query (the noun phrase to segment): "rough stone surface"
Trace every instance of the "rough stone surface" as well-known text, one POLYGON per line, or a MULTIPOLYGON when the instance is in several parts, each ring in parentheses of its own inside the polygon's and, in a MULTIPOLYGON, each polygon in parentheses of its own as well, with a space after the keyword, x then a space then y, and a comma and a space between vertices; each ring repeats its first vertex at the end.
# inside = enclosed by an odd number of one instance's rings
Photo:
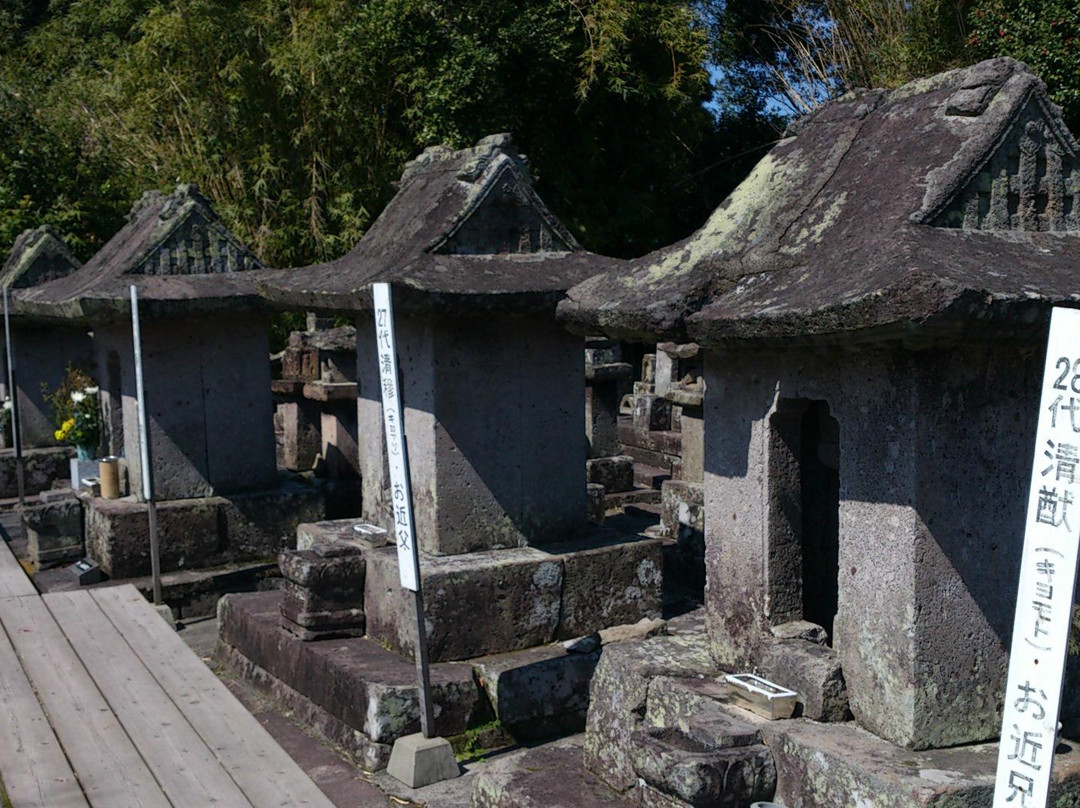
POLYGON ((350 726, 313 701, 306 695, 291 687, 249 659, 242 653, 220 640, 214 650, 215 662, 268 696, 299 723, 330 743, 346 752, 366 771, 375 771, 386 768, 392 749, 390 744, 373 742, 362 730, 350 726))
POLYGON ((607 457, 594 457, 586 462, 586 476, 588 482, 603 485, 606 491, 611 493, 631 490, 634 486, 634 477, 633 458, 626 455, 616 455, 607 457))
POLYGON ((801 118, 692 237, 632 262, 629 272, 592 279, 571 290, 559 310, 566 323, 581 333, 648 342, 663 338, 715 347, 724 341, 903 337, 960 332, 967 328, 1033 331, 1050 304, 1074 302, 1074 240, 1080 224, 1073 193, 1059 195, 1048 189, 1075 182, 1074 157, 1080 149, 1030 68, 1010 59, 996 59, 913 82, 893 90, 863 90, 836 100, 801 118), (1027 201, 1010 206, 1009 193, 1027 201), (1027 169, 1043 160, 1052 169, 1027 169))
MULTIPOLYGON (((772 640, 770 626, 804 618, 800 544, 793 541, 795 520, 785 503, 791 491, 776 462, 782 454, 773 420, 782 401, 823 401, 839 426, 838 468, 837 577, 838 599, 833 634, 853 713, 860 725, 900 745, 915 748, 938 747, 990 739, 998 734, 1017 584, 1028 472, 1034 448, 1034 421, 1018 414, 1036 411, 1042 356, 1015 343, 937 351, 929 357, 902 349, 827 356, 791 351, 753 355, 707 353, 706 419, 727 425, 707 433, 706 533, 720 538, 705 549, 709 580, 706 601, 714 654, 719 664, 752 669, 772 640)), ((1079 714, 1075 677, 1063 700, 1063 719, 1079 714)))
MULTIPOLYGON (((901 749, 849 724, 822 724, 800 719, 792 721, 772 722, 765 728, 765 741, 775 758, 778 777, 776 801, 792 808, 926 808, 983 808, 991 804, 998 749, 997 743, 919 752, 901 749)), ((1054 808, 1067 808, 1080 803, 1080 746, 1070 740, 1062 742, 1055 753, 1049 803, 1054 808)))
POLYGON ((311 550, 315 544, 326 544, 351 546, 363 549, 369 549, 386 546, 390 541, 389 535, 385 529, 374 525, 367 525, 362 534, 354 529, 356 525, 363 524, 357 517, 348 519, 338 519, 298 524, 296 531, 296 550, 311 550))
POLYGON ((715 671, 705 636, 702 631, 693 631, 683 635, 660 636, 638 642, 616 643, 605 646, 592 680, 583 758, 587 768, 620 792, 630 789, 637 781, 629 751, 630 736, 641 727, 646 709, 650 680, 663 675, 686 676, 706 675, 715 671))
POLYGON ((596 547, 595 541, 553 546, 548 550, 561 556, 563 567, 563 586, 557 638, 564 639, 580 636, 612 626, 636 622, 643 618, 658 618, 661 612, 663 562, 660 542, 652 540, 614 541, 596 547))
MULTIPOLYGON (((417 540, 421 550, 437 556, 565 541, 584 531, 586 524, 585 470, 586 446, 580 431, 585 384, 581 372, 581 342, 558 327, 549 313, 513 316, 494 315, 481 319, 397 317, 395 324, 398 351, 403 371, 404 428, 408 443, 417 540)), ((381 525, 392 525, 378 370, 375 361, 375 329, 369 318, 358 319, 358 432, 366 437, 359 445, 365 521, 381 525)))
POLYGON ((365 632, 365 617, 363 609, 366 562, 362 550, 339 545, 319 544, 312 550, 284 550, 279 557, 279 567, 285 582, 281 611, 284 627, 306 640, 321 639, 331 636, 363 636, 365 632))
MULTIPOLYGON (((429 655, 432 661, 459 660, 550 643, 554 639, 558 624, 563 583, 562 561, 532 547, 443 557, 424 557, 421 566, 429 655)), ((388 547, 369 552, 365 601, 368 635, 409 658, 415 648, 414 607, 411 594, 400 586, 396 548, 388 547)))
POLYGON ((83 510, 81 504, 73 495, 66 499, 46 504, 32 505, 22 508, 19 512, 31 562, 38 568, 79 560, 84 556, 83 521, 83 510))
POLYGON ((776 774, 771 755, 763 744, 714 749, 676 730, 662 729, 637 730, 631 735, 630 754, 636 772, 649 786, 694 808, 740 808, 752 801, 768 799, 773 795, 776 783, 776 774))
POLYGON ((600 645, 597 641, 592 652, 570 652, 559 645, 548 646, 472 660, 477 679, 485 691, 498 719, 517 740, 531 740, 584 731, 589 698, 589 684, 600 656, 600 645))
MULTIPOLYGON (((391 744, 396 738, 419 731, 419 704, 414 661, 394 654, 369 639, 329 639, 316 643, 303 642, 279 628, 282 593, 266 592, 223 597, 219 609, 220 640, 237 651, 253 663, 298 692, 349 727, 361 731, 371 742, 391 744)), ((434 733, 447 737, 464 732, 482 702, 470 665, 436 664, 431 667, 432 694, 435 707, 434 733)))
POLYGON ((634 803, 615 794, 597 776, 583 768, 580 741, 574 741, 566 745, 548 746, 524 751, 495 762, 478 775, 474 787, 470 808, 630 808, 634 803))
MULTIPOLYGON (((296 524, 320 519, 324 512, 323 495, 319 488, 300 485, 285 485, 280 489, 226 498, 214 497, 159 502, 157 506, 162 571, 215 566, 235 561, 276 558, 279 551, 293 544, 296 524)), ((98 562, 106 573, 113 577, 136 577, 150 572, 147 506, 129 499, 111 500, 86 499, 85 528, 87 554, 98 562)))
POLYGON ((838 654, 831 649, 805 640, 795 639, 778 641, 764 649, 759 668, 760 675, 772 682, 797 692, 802 716, 813 720, 829 722, 847 721, 850 717, 850 713, 846 686, 838 654))
POLYGON ((703 592, 706 578, 705 561, 705 528, 704 485, 680 480, 665 480, 661 485, 661 534, 670 541, 665 547, 665 581, 703 592))
MULTIPOLYGON (((52 489, 54 481, 69 480, 69 459, 75 456, 74 447, 56 447, 28 449, 23 453, 25 490, 27 495, 33 495, 52 489)), ((0 498, 14 498, 18 496, 15 459, 13 449, 0 450, 0 498)))
POLYGON ((605 518, 606 510, 605 491, 604 486, 592 483, 587 483, 587 505, 588 519, 590 524, 601 525, 605 518))

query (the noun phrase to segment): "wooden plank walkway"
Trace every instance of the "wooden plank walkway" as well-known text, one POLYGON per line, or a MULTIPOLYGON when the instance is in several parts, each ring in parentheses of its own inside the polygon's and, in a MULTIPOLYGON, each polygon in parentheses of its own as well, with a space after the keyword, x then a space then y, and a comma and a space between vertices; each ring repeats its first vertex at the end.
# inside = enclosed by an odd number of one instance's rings
POLYGON ((195 805, 222 808, 282 808, 286 806, 332 808, 332 803, 131 585, 38 596, 5 542, 0 541, 0 774, 14 808, 188 808, 195 805), (16 579, 16 568, 30 591, 16 579))

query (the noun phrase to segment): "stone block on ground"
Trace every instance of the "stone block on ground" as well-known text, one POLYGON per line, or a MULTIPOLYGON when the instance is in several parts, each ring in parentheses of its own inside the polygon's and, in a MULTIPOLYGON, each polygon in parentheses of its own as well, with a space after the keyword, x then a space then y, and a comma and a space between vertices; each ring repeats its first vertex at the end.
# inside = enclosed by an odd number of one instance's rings
POLYGON ((470 808, 631 808, 635 803, 616 794, 597 777, 583 766, 580 739, 576 739, 564 745, 549 745, 506 756, 489 764, 476 778, 470 808))
POLYGON ((682 804, 696 808, 713 808, 718 805, 738 808, 753 801, 771 799, 775 790, 776 774, 771 755, 764 745, 733 746, 714 749, 675 729, 648 728, 633 732, 630 741, 630 754, 635 771, 648 786, 682 804))
MULTIPOLYGON (((778 779, 775 800, 783 805, 822 808, 925 808, 930 805, 952 808, 983 808, 991 804, 998 753, 997 743, 970 745, 939 750, 913 751, 889 743, 851 724, 827 724, 800 719, 770 723, 763 727, 764 739, 775 759, 778 779)), ((1059 740, 1054 756, 1049 806, 1070 806, 1080 804, 1080 745, 1070 740, 1059 740)))
MULTIPOLYGON (((414 661, 387 650, 372 640, 359 638, 328 639, 317 643, 303 642, 280 628, 280 611, 283 594, 275 591, 225 596, 219 606, 220 641, 334 717, 376 743, 388 744, 402 736, 420 731, 419 699, 414 661)), ((432 694, 435 706, 435 733, 445 738, 465 731, 482 702, 470 664, 432 664, 431 669, 432 694)))
POLYGON ((477 679, 486 692, 496 716, 517 740, 533 740, 580 732, 584 729, 589 699, 589 684, 600 656, 600 644, 597 637, 592 651, 570 652, 560 644, 474 659, 472 663, 477 679))
POLYGON ((568 544, 549 546, 548 550, 561 556, 563 563, 563 582, 561 611, 557 633, 559 640, 580 636, 613 626, 634 623, 643 618, 659 618, 662 610, 662 549, 660 541, 647 539, 626 540, 611 531, 605 540, 599 530, 592 538, 568 544))
POLYGON ((25 506, 19 510, 24 536, 27 541, 29 557, 34 566, 39 569, 78 560, 84 556, 83 519, 82 505, 71 491, 67 497, 42 504, 25 506))
POLYGON ((671 402, 664 398, 653 394, 637 395, 634 401, 634 408, 632 418, 635 429, 651 431, 663 431, 671 429, 671 402))
POLYGON ((313 640, 336 636, 363 636, 365 631, 365 617, 363 609, 366 563, 362 549, 340 544, 320 544, 308 550, 283 550, 279 558, 279 567, 285 582, 281 611, 284 627, 302 640, 313 640))
POLYGON ((831 722, 846 721, 851 717, 846 686, 839 657, 831 648, 802 639, 772 640, 763 650, 757 669, 764 678, 798 693, 798 703, 802 710, 796 714, 818 721, 831 722))
POLYGON ((327 520, 312 523, 304 523, 297 526, 296 534, 297 538, 296 550, 309 550, 316 544, 339 544, 365 549, 371 549, 388 545, 390 541, 389 535, 384 528, 374 525, 364 525, 359 518, 327 520), (363 532, 359 532, 354 528, 358 525, 363 525, 363 532))
MULTIPOLYGON (((149 530, 147 506, 131 499, 109 500, 89 498, 85 500, 86 554, 98 562, 103 571, 114 578, 128 578, 149 575, 151 571, 149 530)), ((220 534, 219 517, 220 500, 216 498, 165 501, 157 504, 159 546, 161 550, 161 568, 164 572, 223 563, 223 539, 220 534)))
POLYGON ((634 463, 633 458, 627 455, 616 455, 608 457, 595 457, 586 461, 586 474, 588 482, 603 485, 607 492, 619 492, 631 490, 634 486, 634 463))
POLYGON ((410 788, 416 789, 457 777, 460 771, 450 744, 445 738, 437 737, 427 738, 421 733, 400 737, 395 741, 386 772, 410 788))
MULTIPOLYGON (((421 565, 429 655, 431 661, 454 661, 547 644, 556 638, 563 584, 562 560, 536 548, 519 548, 446 556, 424 556, 421 565)), ((369 551, 365 600, 368 636, 411 659, 415 645, 414 603, 411 594, 400 586, 395 546, 369 551)))
MULTIPOLYGON (((63 481, 69 478, 69 458, 74 457, 75 451, 73 447, 26 448, 23 453, 25 494, 32 495, 51 489, 55 481, 63 481)), ((13 449, 0 450, 0 498, 14 498, 18 496, 15 458, 13 449)))
POLYGON ((585 766, 621 793, 632 787, 637 779, 629 753, 630 736, 642 726, 647 707, 650 680, 662 675, 683 676, 714 675, 715 671, 708 645, 708 639, 703 627, 683 633, 658 636, 638 642, 615 643, 605 646, 591 683, 584 749, 585 766))

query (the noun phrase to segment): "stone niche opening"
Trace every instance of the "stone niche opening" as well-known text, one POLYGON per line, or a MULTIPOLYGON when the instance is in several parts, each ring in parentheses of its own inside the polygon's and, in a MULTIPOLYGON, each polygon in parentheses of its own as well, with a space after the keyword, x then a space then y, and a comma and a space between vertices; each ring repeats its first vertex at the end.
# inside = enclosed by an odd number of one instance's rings
POLYGON ((831 647, 839 592, 839 422, 830 415, 828 402, 808 399, 781 399, 770 419, 769 484, 768 576, 770 620, 774 626, 793 621, 805 621, 824 627, 831 647))

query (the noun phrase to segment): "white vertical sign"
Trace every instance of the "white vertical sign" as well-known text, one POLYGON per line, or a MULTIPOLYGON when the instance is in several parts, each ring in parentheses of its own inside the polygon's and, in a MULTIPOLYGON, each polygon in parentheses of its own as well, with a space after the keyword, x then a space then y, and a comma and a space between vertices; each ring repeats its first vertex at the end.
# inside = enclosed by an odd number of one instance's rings
POLYGON ((403 588, 418 592, 418 557, 416 549, 407 453, 404 437, 403 407, 400 394, 396 345, 390 287, 388 283, 376 283, 372 284, 378 360, 380 374, 385 438, 389 462, 390 486, 394 526, 392 532, 395 536, 398 554, 400 581, 403 588))
POLYGON ((1043 379, 1017 601, 993 804, 994 808, 1046 808, 1070 627, 1080 531, 1080 310, 1058 309, 1052 311, 1043 379))

